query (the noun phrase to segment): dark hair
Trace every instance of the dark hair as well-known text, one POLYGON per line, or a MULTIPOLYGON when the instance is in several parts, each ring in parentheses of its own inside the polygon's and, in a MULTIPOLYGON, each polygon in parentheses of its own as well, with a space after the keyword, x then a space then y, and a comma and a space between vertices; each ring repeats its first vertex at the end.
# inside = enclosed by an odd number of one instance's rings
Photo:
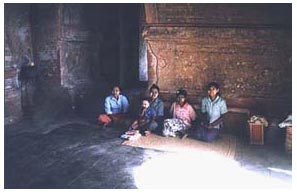
POLYGON ((142 97, 141 100, 142 101, 146 100, 149 101, 150 101, 150 98, 148 97, 142 97))
POLYGON ((112 90, 116 87, 118 87, 121 92, 121 89, 119 85, 115 85, 111 87, 113 88, 110 90, 112 90))
MULTIPOLYGON (((220 89, 220 87, 220 85, 218 83, 214 82, 210 82, 207 86, 208 91, 211 87, 215 87, 216 89, 220 89)), ((221 94, 220 90, 219 91, 216 95, 219 96, 221 96, 221 94)))
POLYGON ((207 86, 207 90, 208 89, 212 87, 215 87, 217 89, 221 88, 220 87, 218 83, 214 82, 210 82, 207 86))
POLYGON ((176 93, 176 97, 177 97, 181 95, 184 95, 182 96, 187 97, 187 91, 183 89, 179 89, 176 93))
POLYGON ((159 87, 155 84, 154 84, 150 87, 150 91, 151 93, 153 89, 157 89, 159 94, 159 87))

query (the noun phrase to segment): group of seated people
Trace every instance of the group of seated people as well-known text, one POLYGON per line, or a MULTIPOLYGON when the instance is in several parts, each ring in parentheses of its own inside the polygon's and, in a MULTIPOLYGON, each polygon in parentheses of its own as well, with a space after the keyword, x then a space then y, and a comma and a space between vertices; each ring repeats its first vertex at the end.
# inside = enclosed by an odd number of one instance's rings
MULTIPOLYGON (((128 130, 131 131, 138 131, 143 135, 148 135, 153 132, 161 131, 161 134, 166 137, 174 137, 178 136, 184 138, 189 135, 196 139, 208 142, 215 140, 219 137, 220 130, 223 125, 223 118, 227 111, 226 101, 221 97, 219 85, 215 82, 212 82, 207 85, 207 96, 202 99, 201 104, 201 114, 198 121, 196 112, 191 104, 187 100, 187 91, 183 89, 179 89, 176 94, 176 101, 170 106, 170 117, 165 119, 164 118, 164 102, 159 97, 160 88, 154 84, 150 87, 149 93, 150 93, 149 97, 142 99, 140 111, 137 118, 129 123, 128 130)), ((105 110, 105 114, 100 114, 98 117, 98 123, 104 126, 107 126, 113 124, 125 124, 129 118, 128 114, 129 110, 129 103, 127 97, 121 94, 119 86, 115 86, 110 96, 106 97, 104 106, 105 110)))

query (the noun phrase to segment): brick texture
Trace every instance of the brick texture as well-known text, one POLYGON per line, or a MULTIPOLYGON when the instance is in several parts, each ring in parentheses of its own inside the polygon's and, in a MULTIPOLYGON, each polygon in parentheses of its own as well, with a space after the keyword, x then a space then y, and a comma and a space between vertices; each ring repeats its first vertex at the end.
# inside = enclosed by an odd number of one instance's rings
POLYGON ((290 4, 261 4, 257 5, 251 4, 244 5, 234 4, 146 4, 146 32, 144 36, 148 49, 148 64, 149 84, 156 83, 161 87, 163 99, 172 100, 176 89, 182 87, 187 89, 190 94, 190 101, 197 104, 206 93, 205 86, 209 81, 217 81, 221 86, 221 90, 229 105, 239 107, 247 108, 256 113, 270 113, 274 111, 289 112, 291 107, 292 83, 292 66, 291 62, 292 52, 292 41, 290 4))
POLYGON ((15 4, 6 4, 5 7, 5 31, 4 29, 5 36, 4 71, 4 99, 5 105, 4 111, 5 115, 4 124, 9 124, 17 122, 21 119, 23 114, 22 110, 21 87, 20 89, 19 73, 22 66, 28 64, 28 62, 32 61, 32 41, 30 19, 30 6, 27 4, 23 4, 23 6, 18 6, 15 4))
POLYGON ((59 49, 60 51, 59 43, 60 37, 59 14, 59 4, 37 4, 33 5, 31 11, 32 19, 32 24, 33 40, 35 61, 38 66, 39 70, 39 78, 40 76, 39 82, 43 87, 47 87, 52 88, 59 86, 61 81, 60 74, 60 66, 59 49))

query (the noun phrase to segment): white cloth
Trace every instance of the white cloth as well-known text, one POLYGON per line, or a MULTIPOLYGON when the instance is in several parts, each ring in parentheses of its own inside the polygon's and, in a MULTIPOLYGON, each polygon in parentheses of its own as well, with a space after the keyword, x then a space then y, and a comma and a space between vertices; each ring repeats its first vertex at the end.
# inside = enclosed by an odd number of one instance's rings
POLYGON ((292 115, 288 115, 288 116, 284 121, 279 124, 280 129, 281 128, 285 128, 289 126, 292 126, 292 115))

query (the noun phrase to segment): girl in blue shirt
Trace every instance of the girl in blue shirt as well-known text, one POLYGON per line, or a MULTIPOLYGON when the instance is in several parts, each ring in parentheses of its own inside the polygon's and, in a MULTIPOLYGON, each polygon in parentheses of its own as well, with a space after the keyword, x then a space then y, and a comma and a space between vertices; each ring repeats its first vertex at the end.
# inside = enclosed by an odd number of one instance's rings
POLYGON ((226 101, 220 96, 220 90, 219 86, 216 82, 212 82, 208 84, 208 96, 202 99, 201 106, 201 111, 203 115, 202 123, 200 128, 198 130, 197 137, 200 141, 201 140, 209 142, 214 140, 218 138, 220 129, 223 125, 223 119, 228 110, 227 109, 226 101))
POLYGON ((109 125, 113 123, 120 124, 118 123, 123 123, 126 119, 129 109, 129 103, 127 97, 121 94, 120 93, 120 87, 118 86, 114 86, 111 95, 106 97, 105 100, 104 106, 105 114, 100 114, 97 119, 99 124, 105 126, 109 125))

